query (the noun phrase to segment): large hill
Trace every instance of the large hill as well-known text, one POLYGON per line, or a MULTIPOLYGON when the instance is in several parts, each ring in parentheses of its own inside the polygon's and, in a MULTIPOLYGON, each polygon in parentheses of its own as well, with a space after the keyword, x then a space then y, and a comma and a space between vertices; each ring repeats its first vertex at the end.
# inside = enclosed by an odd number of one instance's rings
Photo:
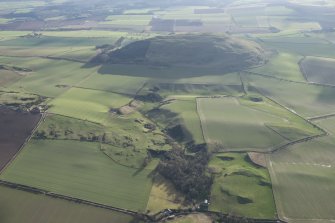
POLYGON ((257 43, 226 35, 218 36, 206 34, 198 35, 185 34, 183 35, 177 35, 161 36, 139 41, 133 42, 121 48, 114 49, 100 54, 94 58, 93 62, 112 64, 138 64, 155 66, 178 67, 218 68, 231 71, 236 71, 263 63, 264 59, 263 49, 257 43))

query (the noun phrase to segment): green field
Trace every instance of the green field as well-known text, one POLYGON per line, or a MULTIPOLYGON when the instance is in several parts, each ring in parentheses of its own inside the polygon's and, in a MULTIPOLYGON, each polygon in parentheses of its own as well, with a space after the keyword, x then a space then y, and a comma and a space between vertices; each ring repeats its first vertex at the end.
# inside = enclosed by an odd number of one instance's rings
POLYGON ((316 38, 301 38, 300 36, 294 37, 295 36, 287 38, 288 37, 270 38, 263 38, 262 44, 267 47, 271 49, 275 49, 284 52, 306 56, 328 57, 333 58, 335 57, 335 46, 324 40, 316 38))
POLYGON ((197 99, 198 106, 198 110, 202 125, 206 142, 214 146, 217 145, 221 147, 220 150, 266 150, 285 141, 286 140, 264 125, 266 121, 275 121, 273 118, 265 113, 261 113, 240 105, 238 99, 226 97, 228 98, 212 99, 197 99))
POLYGON ((280 218, 292 222, 306 221, 307 222, 327 222, 334 217, 333 206, 334 208, 334 182, 334 159, 335 155, 333 146, 335 141, 333 137, 326 137, 312 142, 299 144, 274 154, 270 155, 269 165, 269 169, 273 185, 277 209, 280 218))
POLYGON ((249 161, 247 155, 242 153, 223 153, 213 157, 209 165, 209 166, 215 174, 215 179, 211 191, 210 206, 210 210, 217 211, 225 213, 229 213, 240 216, 245 216, 255 218, 262 218, 271 219, 275 218, 275 208, 269 174, 265 168, 256 166, 249 161))
POLYGON ((54 100, 49 103, 51 107, 50 112, 62 115, 68 116, 102 124, 106 125, 111 115, 109 112, 111 108, 118 108, 129 103, 131 99, 125 96, 120 95, 103 91, 94 90, 77 88, 72 88, 54 100))
POLYGON ((317 86, 300 83, 296 83, 284 81, 277 80, 269 78, 260 77, 255 75, 249 75, 248 78, 251 85, 256 87, 263 94, 269 97, 301 115, 305 117, 310 117, 326 115, 326 114, 333 113, 335 109, 335 99, 333 96, 335 93, 335 89, 330 87, 317 86))
POLYGON ((79 88, 80 87, 95 89, 104 91, 108 91, 126 94, 136 94, 136 93, 149 79, 150 78, 142 77, 135 77, 123 75, 124 74, 121 70, 121 72, 115 71, 116 72, 109 71, 112 72, 107 75, 102 75, 98 73, 95 73, 85 80, 79 84, 79 88))
POLYGON ((90 223, 94 222, 107 223, 112 222, 125 223, 129 223, 133 221, 132 217, 121 213, 85 205, 48 197, 40 195, 0 186, 0 198, 1 202, 0 207, 0 222, 13 223, 23 222, 32 223, 56 223, 60 222, 65 223, 90 223))
POLYGON ((9 85, 15 82, 21 78, 21 76, 15 72, 7 70, 0 70, 0 87, 8 86, 9 85))
POLYGON ((308 81, 310 82, 329 85, 335 85, 335 59, 326 58, 310 57, 306 57, 301 63, 301 67, 308 81))
POLYGON ((152 124, 149 120, 137 113, 135 113, 122 118, 114 117, 107 127, 102 125, 78 119, 57 115, 48 115, 38 128, 34 135, 35 140, 36 139, 71 140, 91 142, 101 142, 101 150, 112 159, 119 164, 133 168, 139 168, 154 169, 157 163, 156 159, 144 161, 149 158, 148 157, 147 149, 156 150, 168 150, 172 147, 166 142, 166 136, 158 129, 152 131, 152 130, 145 128, 146 124, 152 124))
POLYGON ((117 25, 121 25, 140 26, 147 26, 151 20, 152 16, 150 15, 111 15, 113 16, 109 16, 106 18, 106 22, 103 22, 103 24, 117 25))
POLYGON ((66 47, 73 46, 71 47, 80 46, 92 46, 104 44, 108 43, 112 43, 118 39, 114 38, 110 38, 98 37, 94 38, 80 37, 71 37, 51 36, 43 36, 39 38, 29 38, 19 37, 14 39, 3 41, 0 42, 0 46, 4 46, 11 47, 9 46, 22 47, 31 47, 33 48, 37 46, 38 47, 66 47))
POLYGON ((227 151, 269 151, 292 140, 295 140, 319 133, 319 131, 297 116, 267 100, 258 102, 254 102, 249 99, 240 99, 232 97, 226 97, 222 98, 198 98, 197 100, 199 113, 206 142, 211 145, 212 150, 227 151))
POLYGON ((273 76, 277 78, 292 80, 297 81, 304 81, 304 77, 300 70, 298 63, 302 57, 298 55, 286 53, 278 53, 280 54, 275 54, 266 65, 255 69, 253 69, 250 71, 262 74, 267 75, 273 76))
POLYGON ((24 90, 41 95, 49 97, 55 97, 59 95, 64 92, 67 88, 78 83, 87 77, 91 74, 95 72, 95 68, 82 68, 82 64, 74 62, 60 60, 56 60, 36 58, 26 58, 22 59, 2 57, 0 59, 0 63, 3 63, 7 65, 15 64, 17 66, 31 69, 33 71, 28 75, 26 75, 18 81, 11 85, 11 89, 12 88, 19 90, 24 90))
POLYGON ((242 90, 243 91, 240 78, 236 75, 233 74, 229 75, 223 75, 223 77, 219 78, 213 80, 213 83, 202 83, 204 84, 198 83, 200 78, 191 78, 175 81, 178 83, 163 83, 165 82, 155 83, 154 81, 151 83, 146 85, 146 88, 142 89, 141 93, 146 90, 149 91, 154 88, 155 88, 160 95, 164 97, 171 98, 176 97, 183 98, 198 96, 221 95, 237 95, 242 94, 242 90))
POLYGON ((152 183, 149 175, 152 170, 137 170, 119 165, 102 153, 99 149, 99 144, 85 142, 54 140, 33 140, 25 148, 7 170, 2 174, 0 178, 8 181, 27 185, 66 195, 114 206, 133 210, 144 211, 146 207, 152 183))
POLYGON ((190 130, 191 138, 188 140, 194 141, 194 143, 198 144, 205 143, 204 140, 201 128, 201 125, 196 106, 196 102, 195 98, 186 98, 186 100, 184 99, 178 100, 178 99, 170 104, 161 107, 162 109, 166 109, 172 112, 177 113, 181 120, 181 125, 185 126, 185 127, 189 132, 190 130))
MULTIPOLYGON (((246 0, 177 0, 161 1, 133 0, 93 1, 63 0, 36 0, 22 1, 0 0, 0 105, 11 109, 43 113, 41 121, 15 158, 0 175, 0 179, 46 190, 59 194, 152 215, 167 208, 189 210, 198 206, 206 199, 210 202, 209 210, 240 217, 280 220, 290 223, 335 222, 335 190, 335 39, 334 0, 290 0, 286 1, 246 0), (174 158, 173 175, 163 179, 164 166, 179 148, 186 157, 174 158), (197 161, 184 178, 178 178, 187 163, 193 164, 193 158, 197 161), (213 177, 213 184, 196 178, 198 172, 213 177)), ((0 185, 0 223, 68 223, 139 222, 131 216, 120 213, 6 187, 0 185)), ((218 220, 198 213, 180 217, 175 213, 176 217, 165 222, 207 223, 218 220)))

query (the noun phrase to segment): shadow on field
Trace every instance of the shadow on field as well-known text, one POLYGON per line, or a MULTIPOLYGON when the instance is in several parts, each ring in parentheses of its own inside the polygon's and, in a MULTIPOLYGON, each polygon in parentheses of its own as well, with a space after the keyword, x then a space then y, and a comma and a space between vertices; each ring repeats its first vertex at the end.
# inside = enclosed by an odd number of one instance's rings
MULTIPOLYGON (((210 68, 206 68, 187 66, 183 67, 165 66, 142 65, 132 64, 104 64, 99 68, 98 72, 99 74, 108 75, 113 74, 129 76, 138 77, 164 78, 174 78, 197 77, 208 75, 222 75, 238 71, 240 70, 236 69, 230 69, 210 68)), ((90 67, 95 66, 91 64, 88 64, 84 67, 90 67)))

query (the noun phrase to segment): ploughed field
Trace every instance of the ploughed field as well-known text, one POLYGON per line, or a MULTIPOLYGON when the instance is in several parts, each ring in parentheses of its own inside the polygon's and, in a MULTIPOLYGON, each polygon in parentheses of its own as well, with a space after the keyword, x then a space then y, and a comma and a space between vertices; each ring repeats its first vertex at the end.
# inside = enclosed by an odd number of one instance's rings
POLYGON ((41 117, 41 115, 15 111, 5 108, 0 106, 0 154, 1 152, 0 161, 0 169, 4 168, 9 161, 14 157, 26 140, 31 134, 33 129, 34 129, 41 117))

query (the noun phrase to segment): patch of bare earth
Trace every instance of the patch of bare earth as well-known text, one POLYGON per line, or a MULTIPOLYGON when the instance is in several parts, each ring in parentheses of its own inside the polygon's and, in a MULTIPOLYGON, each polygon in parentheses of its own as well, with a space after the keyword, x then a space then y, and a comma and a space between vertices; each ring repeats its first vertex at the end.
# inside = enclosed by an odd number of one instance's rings
POLYGON ((122 115, 126 115, 130 114, 134 112, 141 106, 142 106, 143 103, 139 101, 135 100, 132 101, 128 104, 118 109, 118 113, 122 115))
POLYGON ((251 161, 255 164, 259 166, 261 166, 267 168, 265 154, 261 153, 252 152, 248 152, 248 155, 251 161))

